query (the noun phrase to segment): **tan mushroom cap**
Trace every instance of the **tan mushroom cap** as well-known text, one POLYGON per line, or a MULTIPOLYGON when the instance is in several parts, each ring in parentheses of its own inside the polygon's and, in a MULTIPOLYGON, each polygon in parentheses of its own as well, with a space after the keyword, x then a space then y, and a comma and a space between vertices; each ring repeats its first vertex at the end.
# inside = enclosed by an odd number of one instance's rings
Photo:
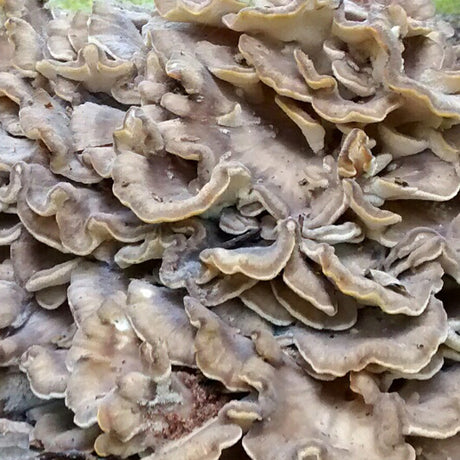
POLYGON ((238 11, 246 6, 246 2, 235 0, 204 0, 200 1, 182 0, 160 0, 155 3, 159 13, 165 18, 172 21, 194 21, 209 25, 221 25, 221 20, 222 16, 228 13, 238 11))
POLYGON ((95 423, 98 407, 103 397, 115 387, 117 377, 125 373, 139 369, 141 365, 139 350, 140 342, 130 324, 123 310, 126 296, 120 293, 107 298, 97 311, 88 316, 81 324, 74 337, 66 359, 66 364, 70 373, 67 385, 65 398, 66 404, 75 414, 74 421, 76 425, 85 428, 95 423))
POLYGON ((295 294, 309 302, 315 307, 331 317, 337 313, 336 299, 334 297, 333 286, 319 274, 311 264, 305 259, 297 246, 293 251, 283 271, 282 277, 284 282, 295 294))
POLYGON ((244 62, 242 56, 233 48, 229 46, 217 45, 207 41, 202 41, 197 44, 196 53, 201 62, 205 65, 212 74, 221 80, 228 82, 234 86, 243 90, 246 97, 253 102, 263 102, 263 96, 262 89, 259 78, 255 70, 244 62))
POLYGON ((124 245, 115 255, 115 261, 120 268, 126 268, 134 264, 142 263, 149 260, 162 258, 168 245, 174 244, 178 241, 175 237, 170 235, 166 229, 160 228, 155 228, 151 233, 147 235, 142 243, 135 245, 124 245))
POLYGON ((436 439, 419 437, 411 439, 411 443, 416 450, 419 460, 441 460, 450 458, 454 458, 457 454, 460 441, 460 435, 456 435, 445 439, 436 439))
POLYGON ((84 429, 74 426, 72 419, 72 413, 65 406, 59 408, 59 410, 43 414, 38 419, 31 434, 31 440, 40 442, 47 452, 58 452, 75 451, 91 453, 93 449, 94 442, 100 431, 97 425, 84 429))
POLYGON ((27 318, 26 311, 28 300, 27 292, 14 282, 6 280, 0 279, 0 297, 1 301, 0 326, 1 329, 8 327, 16 328, 25 322, 27 318))
MULTIPOLYGON (((13 137, 5 130, 0 127, 0 140, 4 149, 0 155, 0 171, 12 171, 16 163, 23 161, 29 163, 36 163, 47 164, 47 158, 48 152, 43 146, 22 137, 13 137)), ((21 132, 16 135, 23 136, 22 127, 21 132)))
POLYGON ((154 105, 148 105, 141 108, 135 107, 131 107, 125 114, 122 125, 113 131, 113 138, 117 153, 132 152, 148 157, 157 151, 161 151, 164 146, 164 142, 156 121, 162 121, 154 105))
POLYGON ((194 366, 194 354, 193 350, 194 330, 190 324, 183 306, 183 294, 163 287, 156 286, 144 281, 134 280, 129 284, 126 308, 126 313, 134 330, 141 340, 153 345, 158 341, 165 341, 169 358, 174 365, 194 366))
POLYGON ((50 310, 54 310, 58 308, 66 302, 67 298, 67 285, 60 285, 46 288, 39 291, 35 293, 35 299, 38 305, 39 305, 43 308, 50 310))
POLYGON ((343 179, 342 184, 345 196, 348 198, 349 206, 365 225, 368 228, 372 230, 380 229, 382 227, 387 227, 398 223, 403 219, 399 215, 386 210, 382 210, 369 202, 364 195, 362 190, 354 180, 348 179, 343 179))
POLYGON ((29 349, 33 345, 45 345, 50 343, 58 337, 71 323, 68 312, 63 308, 51 312, 40 308, 36 307, 28 317, 22 327, 11 332, 9 336, 5 337, 0 340, 0 366, 18 365, 21 355, 29 349))
POLYGON ((248 337, 252 337, 255 331, 266 333, 273 334, 275 329, 274 324, 257 313, 249 307, 240 299, 232 299, 213 307, 212 312, 218 316, 222 321, 232 328, 237 329, 241 335, 248 337))
POLYGON ((207 425, 192 433, 188 436, 175 442, 171 442, 153 454, 146 457, 146 460, 175 460, 179 454, 185 460, 218 460, 221 456, 223 450, 228 448, 235 444, 240 438, 242 434, 241 428, 235 424, 225 423, 225 420, 218 419, 210 421, 207 425))
POLYGON ((295 61, 292 56, 296 48, 291 45, 281 45, 264 40, 259 39, 243 34, 239 40, 239 49, 246 61, 253 65, 261 81, 275 90, 277 94, 301 101, 311 102, 312 98, 312 93, 298 69, 295 61))
POLYGON ((294 51, 294 57, 296 61, 297 65, 299 71, 302 75, 309 87, 314 90, 323 89, 332 89, 336 87, 337 83, 334 77, 327 75, 319 74, 315 66, 315 64, 310 57, 299 48, 294 51))
POLYGON ((448 438, 457 434, 460 430, 459 413, 460 409, 459 396, 459 387, 460 383, 459 376, 460 370, 459 366, 453 366, 436 374, 432 379, 423 382, 414 380, 406 382, 398 392, 404 401, 404 434, 439 439, 448 438))
POLYGON ((441 289, 443 271, 440 264, 436 262, 428 262, 414 270, 404 272, 398 281, 393 277, 380 277, 380 270, 375 270, 370 267, 348 267, 341 262, 335 251, 334 247, 323 244, 318 244, 309 240, 303 240, 300 248, 307 256, 320 265, 323 273, 342 293, 354 297, 362 304, 379 306, 383 311, 392 314, 418 315, 423 312, 427 305, 431 294, 436 293, 441 289))
POLYGON ((62 102, 57 99, 52 97, 43 89, 39 88, 34 92, 33 97, 27 103, 23 103, 19 112, 19 117, 22 129, 28 138, 36 140, 41 140, 51 152, 51 157, 50 168, 52 172, 64 175, 70 179, 85 183, 92 183, 100 181, 99 176, 93 171, 83 164, 73 155, 72 142, 72 132, 70 128, 70 121, 66 110, 62 102))
POLYGON ((14 459, 32 460, 37 454, 29 449, 29 437, 33 429, 32 425, 26 422, 8 420, 8 418, 0 418, 0 438, 2 445, 2 450, 10 455, 14 459))
POLYGON ((293 323, 294 319, 286 309, 278 300, 273 293, 270 282, 264 281, 260 281, 255 286, 244 291, 239 297, 246 306, 271 323, 278 326, 286 326, 293 323))
POLYGON ((19 105, 22 101, 28 100, 32 95, 33 91, 32 87, 21 78, 17 75, 11 72, 0 72, 0 95, 7 97, 17 104, 19 105))
POLYGON ((32 390, 40 399, 63 398, 64 396, 69 374, 65 365, 65 361, 67 350, 54 349, 45 347, 38 345, 33 345, 21 357, 20 365, 21 371, 26 372, 32 390))
POLYGON ((70 281, 72 272, 80 261, 80 259, 60 252, 35 240, 28 232, 23 231, 20 237, 11 246, 11 257, 15 272, 16 280, 30 292, 36 292, 46 288, 64 285, 70 281))
POLYGON ((70 308, 75 322, 77 326, 81 325, 85 319, 96 313, 106 299, 120 292, 125 292, 128 285, 128 280, 118 272, 111 270, 108 266, 85 261, 72 271, 68 293, 68 299, 70 308))
POLYGON ((433 356, 428 364, 416 373, 391 370, 392 371, 384 371, 384 367, 372 364, 367 366, 366 370, 378 373, 382 371, 384 372, 380 380, 382 388, 390 388, 393 382, 397 379, 424 381, 431 379, 441 370, 447 358, 445 345, 440 345, 437 352, 433 356))
MULTIPOLYGON (((314 240, 320 243, 327 243, 332 245, 342 243, 361 243, 365 238, 363 226, 357 223, 350 221, 335 225, 325 225, 311 229, 308 220, 304 220, 301 232, 303 237, 309 239, 314 240)), ((366 219, 366 226, 368 222, 366 219)))
POLYGON ((228 300, 233 299, 239 296, 247 290, 255 286, 259 281, 251 278, 239 273, 232 275, 218 275, 207 283, 199 284, 195 281, 189 281, 185 284, 190 295, 198 300, 204 305, 210 307, 218 305, 228 300))
POLYGON ((241 235, 247 232, 258 230, 260 225, 256 218, 242 215, 241 213, 234 208, 227 208, 223 209, 219 219, 219 228, 223 231, 228 234, 235 235, 241 235))
POLYGON ((73 109, 70 125, 72 132, 74 150, 78 151, 82 151, 87 148, 105 146, 113 143, 113 132, 121 125, 125 115, 123 111, 109 106, 88 102, 79 105, 73 109))
POLYGON ((14 43, 15 51, 13 61, 14 67, 22 74, 26 77, 33 78, 36 76, 36 64, 43 56, 43 39, 26 20, 17 17, 11 17, 5 22, 5 26, 9 39, 14 43))
POLYGON ((235 200, 241 190, 244 190, 249 182, 249 172, 243 165, 232 163, 222 163, 214 168, 209 181, 196 193, 188 191, 188 184, 195 178, 192 165, 188 165, 182 160, 169 157, 156 157, 154 162, 150 162, 145 157, 131 153, 125 153, 117 157, 113 167, 114 191, 115 196, 126 206, 132 209, 139 218, 146 222, 152 223, 174 221, 185 219, 204 212, 220 201, 235 200), (169 176, 162 173, 164 169, 172 171, 169 176))
POLYGON ((295 318, 302 323, 316 329, 339 330, 348 329, 356 323, 358 305, 356 301, 350 297, 339 295, 335 295, 335 312, 332 316, 324 312, 304 298, 298 295, 285 284, 280 278, 271 280, 271 286, 273 293, 280 304, 295 318))
POLYGON ((415 453, 411 446, 405 443, 401 433, 401 422, 397 406, 392 398, 384 396, 375 402, 371 414, 367 405, 358 400, 346 401, 342 393, 326 386, 321 390, 317 382, 308 377, 292 362, 287 362, 276 370, 270 380, 261 380, 260 385, 263 389, 259 397, 260 405, 268 412, 262 421, 255 423, 243 440, 243 447, 250 457, 256 460, 274 460, 280 458, 298 458, 313 456, 322 459, 366 459, 370 458, 415 459, 415 453), (383 426, 387 436, 381 437, 383 426))
POLYGON ((250 388, 244 378, 244 367, 254 360, 254 365, 264 369, 264 362, 257 357, 252 341, 238 334, 237 330, 231 328, 224 323, 213 313, 191 297, 184 297, 184 304, 192 325, 198 329, 195 340, 196 363, 202 372, 209 378, 220 380, 230 391, 246 391, 250 388))
POLYGON ((297 227, 295 221, 289 219, 280 223, 276 242, 267 247, 259 247, 241 248, 230 250, 220 248, 212 249, 205 249, 200 255, 200 259, 206 264, 218 268, 222 273, 229 274, 241 273, 254 279, 265 280, 273 279, 283 268, 286 264, 294 248, 295 242, 295 235, 297 227))
POLYGON ((88 41, 97 45, 114 59, 131 60, 134 54, 143 52, 144 44, 140 33, 129 16, 122 11, 115 9, 101 1, 95 3, 88 24, 88 41))
POLYGON ((455 197, 460 189, 460 183, 457 168, 450 163, 441 160, 436 156, 429 152, 425 152, 415 155, 394 160, 392 170, 383 175, 370 179, 369 184, 365 187, 365 191, 373 193, 382 198, 387 200, 402 199, 417 199, 435 201, 446 201, 455 197), (442 182, 438 179, 442 177, 442 182))
POLYGON ((418 317, 410 317, 398 315, 389 315, 379 310, 368 308, 363 309, 359 312, 357 323, 349 330, 331 333, 318 331, 308 328, 296 328, 294 332, 294 340, 304 359, 309 362, 316 372, 342 376, 352 370, 356 371, 364 369, 368 364, 375 363, 389 369, 414 373, 420 370, 428 364, 440 345, 445 341, 447 334, 447 320, 445 312, 440 301, 432 297, 426 311, 418 317))
POLYGON ((24 134, 19 122, 18 111, 18 107, 15 102, 6 97, 0 97, 0 124, 5 131, 13 136, 23 136, 24 134))
MULTIPOLYGON (((38 214, 55 223, 61 244, 67 248, 63 251, 81 255, 86 255, 92 252, 104 241, 114 239, 129 242, 140 241, 148 232, 148 226, 137 219, 132 212, 124 207, 109 193, 99 193, 95 190, 82 187, 72 183, 61 181, 59 177, 53 175, 43 167, 36 165, 30 165, 20 164, 24 185, 21 194, 21 207, 19 211, 20 217, 25 220, 24 211, 38 214), (24 205, 29 206, 29 211, 24 209, 24 205)), ((40 233, 40 228, 35 221, 34 236, 40 233)), ((32 214, 30 220, 36 220, 32 214)), ((30 225, 26 225, 30 232, 30 225)))
POLYGON ((76 53, 71 44, 68 38, 68 32, 71 25, 71 15, 63 16, 50 20, 47 26, 47 32, 48 38, 46 44, 48 51, 53 59, 64 61, 70 61, 76 58, 76 53))
POLYGON ((326 133, 324 128, 318 120, 313 117, 297 103, 286 97, 276 96, 275 99, 276 103, 286 114, 301 130, 306 139, 309 146, 317 154, 322 152, 324 147, 326 133))
POLYGON ((278 40, 285 42, 299 41, 306 52, 313 54, 320 48, 325 39, 330 33, 330 28, 335 8, 338 6, 338 2, 334 0, 319 1, 315 0, 312 4, 297 0, 285 2, 267 2, 262 5, 243 9, 236 13, 228 13, 223 19, 223 23, 232 30, 248 32, 257 32, 278 40))
POLYGON ((56 80, 59 75, 73 81, 82 82, 86 89, 92 92, 105 92, 111 95, 111 88, 120 80, 131 75, 134 69, 134 64, 130 62, 121 60, 109 60, 104 53, 96 44, 88 43, 78 50, 78 55, 76 61, 62 62, 49 59, 37 62, 36 67, 37 71, 50 80, 56 80))

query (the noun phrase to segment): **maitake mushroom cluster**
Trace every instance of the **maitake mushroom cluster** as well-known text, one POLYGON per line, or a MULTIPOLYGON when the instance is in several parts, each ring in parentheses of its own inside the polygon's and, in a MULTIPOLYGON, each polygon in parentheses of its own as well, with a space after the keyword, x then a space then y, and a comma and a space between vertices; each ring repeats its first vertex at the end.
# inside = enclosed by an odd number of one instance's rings
POLYGON ((145 460, 298 460, 458 460, 460 452, 460 49, 453 41, 454 31, 436 18, 428 0, 156 0, 156 11, 97 1, 91 14, 47 9, 37 0, 0 0, 0 458, 28 460, 50 452, 125 457, 138 454, 145 460))

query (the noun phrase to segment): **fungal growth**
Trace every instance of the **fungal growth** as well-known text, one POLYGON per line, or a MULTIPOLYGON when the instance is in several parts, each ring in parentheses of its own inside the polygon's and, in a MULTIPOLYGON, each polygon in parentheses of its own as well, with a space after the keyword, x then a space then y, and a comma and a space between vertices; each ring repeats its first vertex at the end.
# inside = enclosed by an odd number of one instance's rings
POLYGON ((90 12, 65 12, 36 0, 0 1, 0 457, 9 459, 72 458, 72 454, 152 460, 304 460, 454 460, 460 449, 460 50, 452 27, 438 18, 429 0, 157 0, 154 8, 97 0, 90 12))

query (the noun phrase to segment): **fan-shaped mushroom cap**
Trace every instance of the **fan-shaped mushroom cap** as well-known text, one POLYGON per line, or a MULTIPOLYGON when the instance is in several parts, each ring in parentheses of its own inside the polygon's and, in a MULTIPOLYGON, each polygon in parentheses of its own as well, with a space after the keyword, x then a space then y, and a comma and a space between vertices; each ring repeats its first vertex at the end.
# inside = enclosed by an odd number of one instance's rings
POLYGON ((280 458, 293 458, 303 456, 315 456, 322 459, 363 459, 372 458, 415 459, 415 453, 411 446, 405 443, 401 434, 401 422, 397 406, 392 398, 384 396, 375 402, 371 416, 368 406, 357 400, 346 401, 339 391, 328 391, 327 387, 321 392, 316 382, 303 374, 299 368, 291 363, 287 363, 276 371, 270 380, 263 381, 260 402, 267 412, 263 420, 256 423, 243 439, 243 446, 251 458, 273 460, 280 458), (381 437, 382 424, 384 424, 387 436, 381 437))
POLYGON ((15 272, 15 276, 19 283, 29 292, 36 292, 48 288, 66 284, 70 281, 72 272, 80 261, 80 259, 60 252, 35 240, 27 231, 23 230, 20 237, 11 246, 11 258, 15 272))
POLYGON ((318 154, 323 151, 325 140, 325 130, 322 125, 297 103, 286 97, 278 96, 274 99, 276 103, 296 125, 300 128, 308 143, 308 144, 313 151, 318 154))
POLYGON ((139 340, 124 313, 123 308, 126 298, 125 294, 119 292, 104 301, 99 309, 84 319, 74 337, 66 359, 66 364, 70 374, 67 382, 66 395, 66 405, 75 413, 74 422, 79 426, 85 428, 96 422, 97 410, 102 398, 114 388, 117 377, 127 372, 137 370, 141 364, 139 353, 139 340))
MULTIPOLYGON (((11 171, 16 163, 23 161, 29 163, 38 163, 47 164, 46 154, 47 156, 46 149, 28 139, 21 137, 14 137, 9 134, 6 129, 0 128, 0 139, 4 149, 0 155, 0 170, 5 171, 11 171)), ((21 133, 11 133, 15 135, 23 136, 22 128, 19 126, 21 133)))
POLYGON ((31 460, 36 458, 36 452, 34 452, 29 449, 29 437, 33 428, 28 422, 13 421, 6 418, 0 418, 0 439, 1 447, 0 451, 2 455, 6 455, 14 460, 18 459, 31 460))
POLYGON ((440 301, 432 297, 425 312, 418 317, 410 317, 399 315, 389 315, 378 310, 370 308, 362 309, 358 315, 358 320, 354 327, 348 330, 331 333, 318 331, 308 328, 295 328, 293 332, 296 345, 305 360, 306 359, 316 372, 342 376, 351 370, 358 371, 373 363, 395 370, 414 373, 420 370, 429 363, 441 343, 445 341, 447 334, 447 320, 445 312, 440 301))
POLYGON ((295 61, 291 57, 296 49, 291 45, 276 44, 265 40, 261 40, 245 34, 240 36, 239 44, 239 48, 246 61, 253 65, 259 78, 267 85, 271 87, 281 96, 286 96, 296 100, 311 102, 312 98, 312 94, 309 88, 298 69, 295 61))
POLYGON ((51 152, 50 168, 52 172, 63 175, 79 182, 88 183, 92 183, 100 181, 100 177, 82 163, 73 154, 72 143, 72 133, 68 114, 64 106, 60 100, 56 98, 52 98, 44 89, 38 88, 34 93, 32 98, 22 105, 19 114, 20 123, 25 135, 31 139, 41 140, 51 152))
POLYGON ((238 334, 236 330, 232 329, 224 323, 213 313, 204 307, 197 301, 190 297, 184 297, 186 311, 190 319, 191 324, 198 329, 195 341, 196 362, 201 371, 207 376, 220 381, 231 391, 246 391, 250 388, 244 378, 244 367, 250 361, 256 359, 255 364, 263 370, 265 366, 263 361, 257 358, 252 341, 238 334))
POLYGON ((240 427, 235 424, 228 424, 219 419, 213 420, 209 423, 195 432, 192 432, 188 437, 168 444, 150 456, 146 457, 147 460, 174 460, 179 455, 183 456, 184 460, 217 460, 221 458, 222 450, 234 445, 240 439, 242 431, 240 427))
POLYGON ((134 280, 129 284, 126 308, 126 313, 134 329, 141 340, 153 345, 158 341, 165 341, 169 358, 173 364, 190 366, 194 365, 193 341, 194 337, 194 331, 188 320, 186 313, 183 307, 183 294, 163 287, 159 287, 143 281, 134 280))
POLYGON ((221 80, 231 83, 234 86, 243 90, 246 97, 253 102, 262 102, 263 98, 262 87, 258 76, 254 69, 243 62, 243 57, 234 48, 227 46, 213 44, 207 41, 202 41, 197 44, 196 54, 199 58, 212 74, 221 80))
POLYGON ((24 135, 23 131, 20 125, 18 113, 18 106, 11 100, 5 97, 0 97, 0 125, 5 131, 5 132, 14 136, 20 136, 24 135))
POLYGON ((137 219, 133 214, 114 199, 112 195, 98 193, 94 190, 76 186, 72 183, 61 181, 44 168, 38 165, 31 165, 21 164, 21 171, 23 182, 18 212, 22 221, 27 220, 26 227, 36 238, 63 251, 81 255, 90 253, 106 240, 115 239, 129 242, 140 241, 148 232, 148 226, 137 219), (55 228, 53 232, 58 232, 58 241, 52 245, 47 235, 41 235, 43 230, 39 224, 44 216, 55 228))
POLYGON ((43 39, 26 20, 16 17, 11 17, 5 22, 5 26, 9 39, 14 43, 15 49, 13 60, 14 67, 18 70, 26 77, 34 78, 36 75, 36 64, 43 56, 43 39))
POLYGON ((101 1, 94 2, 94 4, 88 25, 88 40, 92 43, 96 44, 114 59, 131 60, 135 54, 143 52, 144 44, 141 35, 129 16, 123 11, 117 10, 101 1))
POLYGON ((69 374, 65 365, 65 361, 67 350, 47 348, 39 345, 33 345, 21 356, 20 367, 22 371, 26 372, 32 390, 40 399, 64 398, 68 376, 69 374))
POLYGON ((93 451, 94 442, 100 431, 97 425, 84 429, 75 426, 72 420, 72 412, 63 406, 56 411, 52 411, 39 416, 37 421, 31 434, 31 440, 38 441, 48 452, 61 452, 76 451, 89 453, 93 451))
POLYGON ((114 193, 121 202, 133 210, 144 221, 154 223, 181 220, 204 212, 220 201, 236 198, 238 191, 246 188, 249 181, 249 173, 245 167, 234 163, 216 165, 209 180, 197 193, 188 192, 188 185, 194 178, 193 166, 178 158, 169 157, 156 157, 154 163, 142 156, 131 153, 125 153, 117 157, 112 172, 114 180, 114 193), (170 174, 165 175, 160 171, 164 169, 169 170, 170 174), (158 167, 161 162, 163 167, 158 167))
POLYGON ((236 299, 232 299, 212 308, 213 313, 217 315, 224 323, 233 328, 238 330, 241 335, 248 337, 252 337, 255 331, 271 334, 273 334, 275 327, 267 320, 260 316, 254 311, 247 307, 241 300, 236 299))
POLYGON ((210 0, 198 1, 198 2, 187 0, 161 0, 155 3, 159 13, 164 17, 172 21, 195 21, 201 23, 212 25, 220 25, 222 16, 231 12, 238 11, 246 5, 244 2, 236 0, 226 0, 222 1, 210 0))
POLYGON ((218 268, 222 273, 229 274, 242 273, 247 276, 255 279, 264 280, 268 280, 272 279, 280 272, 287 262, 294 248, 295 242, 295 235, 297 227, 293 220, 287 220, 280 223, 276 242, 267 247, 263 247, 241 248, 230 250, 220 248, 204 250, 200 255, 201 260, 206 264, 218 268))
POLYGON ((52 312, 36 307, 21 327, 11 332, 9 336, 3 337, 0 341, 0 366, 5 366, 18 364, 21 356, 25 352, 33 345, 46 345, 57 339, 62 332, 71 324, 71 319, 65 309, 61 308, 52 312))
POLYGON ((50 80, 55 80, 60 76, 73 81, 82 82, 85 88, 92 92, 105 92, 111 95, 111 89, 118 81, 131 75, 134 69, 134 64, 130 62, 118 59, 114 60, 109 60, 104 53, 96 44, 88 43, 78 50, 78 55, 76 61, 62 62, 48 59, 37 62, 36 67, 37 71, 50 80))
POLYGON ((28 297, 27 292, 14 282, 6 280, 0 279, 0 303, 1 307, 0 314, 0 329, 8 327, 18 328, 20 326, 27 320, 27 313, 28 297))
POLYGON ((342 264, 333 247, 322 244, 315 243, 310 240, 302 240, 301 249, 309 258, 320 264, 323 272, 328 279, 333 282, 338 289, 345 294, 354 297, 361 303, 368 305, 378 305, 383 311, 393 314, 403 313, 409 315, 419 315, 425 308, 432 293, 436 293, 442 288, 442 267, 437 263, 427 263, 414 270, 402 275, 400 282, 396 278, 380 277, 381 272, 370 267, 347 267, 342 264))
POLYGON ((276 298, 285 309, 295 318, 302 323, 316 329, 339 330, 348 329, 356 323, 358 305, 356 301, 350 297, 340 295, 336 295, 335 304, 336 312, 331 316, 321 310, 304 298, 299 296, 278 278, 271 281, 271 287, 276 298))
POLYGON ((428 152, 424 152, 408 157, 404 157, 394 160, 392 170, 381 176, 372 178, 366 188, 366 192, 371 192, 384 199, 417 199, 435 201, 446 201, 455 197, 460 189, 460 183, 457 168, 453 165, 442 160, 428 152), (443 181, 439 181, 439 177, 443 177, 443 181))
POLYGON ((325 280, 317 272, 302 255, 299 249, 295 248, 283 271, 283 281, 295 294, 311 303, 315 307, 327 314, 331 316, 335 315, 337 311, 336 301, 334 297, 332 285, 325 280))
POLYGON ((398 392, 404 401, 404 434, 440 439, 448 438, 457 434, 460 430, 459 413, 460 409, 459 398, 459 367, 453 367, 439 372, 432 378, 426 381, 411 380, 406 382, 398 392))
POLYGON ((243 9, 236 13, 228 13, 223 19, 224 24, 231 29, 238 31, 253 32, 258 32, 283 42, 299 41, 308 52, 313 52, 320 48, 323 42, 329 33, 334 10, 338 5, 338 1, 315 1, 307 4, 301 1, 296 0, 282 3, 274 2, 269 2, 259 7, 257 4, 253 7, 243 9))
POLYGON ((418 458, 421 460, 441 460, 450 458, 454 458, 458 451, 458 447, 460 440, 460 435, 456 435, 445 439, 417 438, 413 438, 411 442, 417 453, 418 458))
POLYGON ((294 319, 282 304, 278 300, 273 293, 270 283, 265 281, 260 281, 253 287, 246 290, 239 296, 243 303, 249 308, 254 311, 263 318, 275 325, 280 326, 286 326, 293 323, 294 319))
POLYGON ((86 102, 79 105, 73 109, 70 124, 72 132, 73 142, 73 147, 75 151, 84 151, 84 149, 95 147, 102 147, 113 143, 113 139, 112 135, 116 128, 122 125, 122 122, 125 115, 123 111, 112 107, 90 102, 86 102))
POLYGON ((71 44, 68 38, 68 33, 71 26, 71 19, 70 15, 64 16, 50 20, 47 27, 47 34, 48 36, 46 44, 48 51, 53 59, 64 61, 70 61, 76 58, 76 53, 71 44))

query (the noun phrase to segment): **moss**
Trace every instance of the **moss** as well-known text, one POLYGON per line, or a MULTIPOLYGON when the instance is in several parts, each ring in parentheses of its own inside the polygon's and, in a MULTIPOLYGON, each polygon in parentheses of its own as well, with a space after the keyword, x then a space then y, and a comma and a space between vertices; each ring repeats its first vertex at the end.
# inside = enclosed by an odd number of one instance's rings
MULTIPOLYGON (((49 4, 55 6, 70 10, 83 9, 89 10, 92 4, 92 0, 49 0, 49 4)), ((460 14, 460 2, 457 0, 434 0, 437 8, 439 12, 446 14, 460 14)), ((137 5, 149 5, 153 6, 155 0, 122 0, 127 3, 131 3, 137 5)))
POLYGON ((445 14, 460 14, 460 4, 459 0, 435 0, 435 3, 438 11, 445 14))
MULTIPOLYGON (((90 10, 93 2, 93 0, 49 0, 48 5, 55 7, 59 7, 68 10, 90 10)), ((136 5, 144 5, 149 6, 149 5, 153 7, 154 3, 154 0, 122 0, 122 2, 129 3, 136 5)))

